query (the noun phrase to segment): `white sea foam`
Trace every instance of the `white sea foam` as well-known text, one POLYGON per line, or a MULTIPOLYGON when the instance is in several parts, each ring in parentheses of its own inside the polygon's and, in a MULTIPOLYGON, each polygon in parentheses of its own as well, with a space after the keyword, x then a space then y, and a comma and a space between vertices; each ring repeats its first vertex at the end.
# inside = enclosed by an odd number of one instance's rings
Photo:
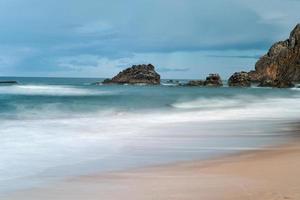
POLYGON ((241 101, 244 99, 229 99, 223 98, 215 99, 203 98, 199 98, 194 100, 188 101, 179 102, 172 104, 173 107, 183 109, 209 109, 216 108, 214 109, 220 108, 224 108, 235 107, 241 105, 241 101))
POLYGON ((0 89, 0 94, 4 94, 23 95, 39 95, 60 96, 87 96, 105 94, 109 94, 109 92, 96 90, 87 89, 83 89, 75 87, 69 86, 49 85, 16 85, 12 86, 1 86, 0 89))
MULTIPOLYGON (((232 119, 236 120, 249 119, 283 119, 298 118, 300 112, 299 97, 289 98, 278 98, 274 97, 266 98, 260 98, 253 96, 238 96, 234 98, 221 98, 215 99, 199 98, 194 100, 188 101, 183 101, 172 104, 173 107, 182 110, 192 110, 193 115, 193 119, 200 120, 227 120, 232 119), (194 110, 198 108, 198 112, 194 110)), ((181 117, 185 115, 184 113, 181 117)))

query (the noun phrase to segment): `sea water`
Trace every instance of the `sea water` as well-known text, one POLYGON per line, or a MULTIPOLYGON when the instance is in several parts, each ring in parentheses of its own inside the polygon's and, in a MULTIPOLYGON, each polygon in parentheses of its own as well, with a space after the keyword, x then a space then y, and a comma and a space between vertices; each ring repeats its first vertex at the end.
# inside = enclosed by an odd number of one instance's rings
POLYGON ((217 88, 181 87, 165 83, 159 86, 105 85, 94 85, 93 83, 102 79, 66 78, 22 78, 2 77, 0 80, 16 79, 20 84, 0 86, 0 195, 5 193, 28 188, 35 187, 68 177, 117 170, 124 170, 134 167, 140 167, 200 159, 207 159, 227 154, 249 150, 266 148, 270 145, 282 143, 291 138, 294 133, 292 129, 300 117, 300 89, 244 88, 231 88, 227 87, 217 88))

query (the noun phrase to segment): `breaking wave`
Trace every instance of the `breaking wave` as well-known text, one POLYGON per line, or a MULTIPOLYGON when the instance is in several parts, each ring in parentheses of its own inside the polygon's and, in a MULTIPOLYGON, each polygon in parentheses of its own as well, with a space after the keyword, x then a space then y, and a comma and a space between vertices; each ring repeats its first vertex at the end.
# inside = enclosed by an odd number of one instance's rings
POLYGON ((105 94, 109 94, 109 92, 105 91, 94 90, 90 89, 74 87, 70 86, 50 85, 15 85, 13 86, 1 86, 0 89, 0 94, 21 95, 31 95, 52 96, 88 96, 105 94))

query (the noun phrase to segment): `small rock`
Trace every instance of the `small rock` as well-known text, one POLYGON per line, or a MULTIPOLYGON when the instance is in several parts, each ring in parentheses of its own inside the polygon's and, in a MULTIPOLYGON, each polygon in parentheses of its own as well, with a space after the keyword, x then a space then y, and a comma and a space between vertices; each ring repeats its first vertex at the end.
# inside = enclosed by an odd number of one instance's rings
POLYGON ((247 72, 241 71, 243 72, 236 72, 230 77, 228 81, 228 85, 232 87, 250 87, 251 85, 251 81, 250 77, 247 72))
POLYGON ((223 85, 221 78, 219 75, 220 74, 209 74, 209 75, 204 82, 204 85, 207 86, 215 87, 219 87, 223 85))
POLYGON ((203 86, 204 85, 204 81, 200 80, 192 80, 190 81, 186 84, 184 85, 189 86, 203 86))

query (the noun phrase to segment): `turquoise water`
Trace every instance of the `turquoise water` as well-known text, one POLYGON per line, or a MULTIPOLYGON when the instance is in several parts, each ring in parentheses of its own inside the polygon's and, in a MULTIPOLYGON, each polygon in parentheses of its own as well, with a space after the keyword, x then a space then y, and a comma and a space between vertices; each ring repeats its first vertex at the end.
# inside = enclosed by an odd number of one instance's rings
POLYGON ((300 96, 300 90, 294 89, 248 88, 201 88, 179 87, 164 83, 160 86, 100 85, 92 85, 100 79, 66 78, 12 78, 4 77, 0 80, 13 79, 19 81, 19 85, 6 85, 0 86, 0 194, 9 191, 31 187, 67 177, 104 171, 127 169, 131 167, 137 167, 197 159, 205 159, 225 154, 254 149, 259 149, 272 144, 287 141, 291 136, 291 124, 298 121, 300 110, 299 100, 300 96))

